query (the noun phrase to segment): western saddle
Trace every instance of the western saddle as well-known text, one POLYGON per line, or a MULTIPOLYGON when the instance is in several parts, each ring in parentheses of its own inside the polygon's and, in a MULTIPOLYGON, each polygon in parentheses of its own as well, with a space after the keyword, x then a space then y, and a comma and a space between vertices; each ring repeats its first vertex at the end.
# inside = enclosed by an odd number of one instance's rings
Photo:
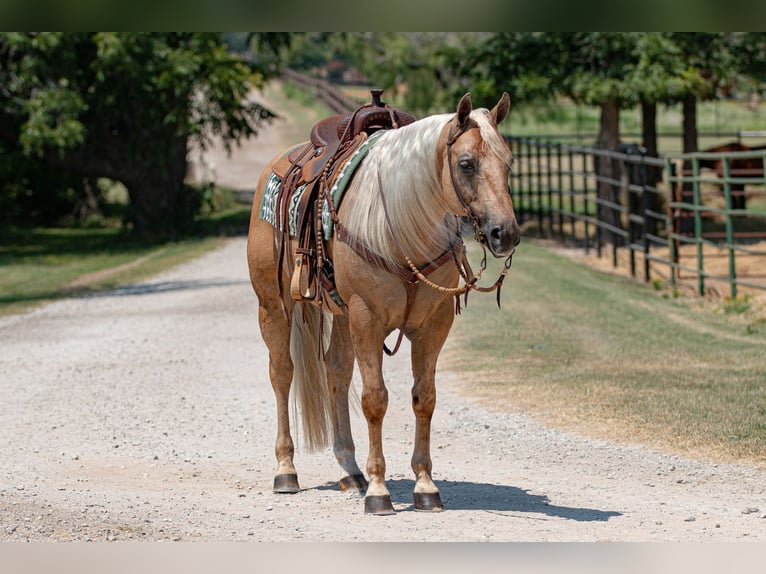
MULTIPOLYGON (((392 107, 381 100, 383 90, 372 89, 372 102, 362 105, 350 114, 331 116, 316 123, 312 128, 309 141, 293 149, 273 165, 273 173, 282 180, 277 201, 280 233, 277 239, 279 269, 284 263, 285 254, 291 252, 291 240, 289 230, 289 203, 298 188, 305 186, 299 201, 295 220, 297 246, 290 288, 292 299, 325 306, 334 313, 343 313, 345 305, 338 295, 335 287, 333 264, 326 256, 321 214, 323 201, 326 197, 334 220, 335 211, 329 191, 342 166, 370 135, 380 130, 393 129, 412 123, 415 119, 412 115, 392 107)), ((279 290, 283 293, 282 274, 278 273, 279 290)))

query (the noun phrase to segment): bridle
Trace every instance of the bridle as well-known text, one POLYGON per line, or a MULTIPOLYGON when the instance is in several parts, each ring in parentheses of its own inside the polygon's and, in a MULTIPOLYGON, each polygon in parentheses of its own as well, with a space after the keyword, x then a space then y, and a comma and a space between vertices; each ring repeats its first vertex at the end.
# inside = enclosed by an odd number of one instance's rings
POLYGON ((461 126, 457 129, 452 125, 448 134, 446 144, 447 160, 451 183, 455 193, 464 210, 464 215, 472 221, 474 228, 474 234, 476 239, 480 244, 484 245, 486 241, 486 237, 481 228, 480 222, 477 216, 471 210, 469 204, 460 188, 457 184, 452 161, 452 146, 460 136, 467 132, 470 128, 461 126))
POLYGON ((483 254, 478 273, 474 273, 468 261, 465 245, 462 239, 462 222, 460 217, 456 215, 457 242, 449 247, 454 256, 456 252, 455 246, 460 244, 460 261, 456 256, 452 258, 465 285, 453 288, 441 286, 433 282, 423 275, 418 268, 404 252, 398 242, 389 218, 381 185, 379 189, 388 225, 409 267, 418 279, 435 290, 456 296, 456 313, 460 314, 460 305, 459 296, 464 295, 464 304, 467 304, 468 293, 472 290, 479 292, 488 293, 497 290, 497 304, 500 309, 500 291, 504 280, 508 273, 512 263, 512 254, 507 257, 504 263, 503 268, 497 280, 490 287, 483 287, 476 284, 487 267, 486 236, 482 230, 479 219, 473 212, 455 177, 452 159, 452 146, 462 135, 472 128, 468 127, 466 121, 463 125, 451 126, 448 135, 446 145, 446 151, 448 166, 452 188, 464 210, 464 215, 473 222, 475 240, 482 246, 483 254))
POLYGON ((447 140, 447 156, 452 187, 463 207, 466 216, 473 221, 475 237, 483 249, 483 255, 478 273, 474 274, 467 258, 466 247, 462 237, 462 224, 460 216, 455 215, 456 225, 456 238, 439 257, 420 266, 416 266, 406 254, 406 250, 402 246, 391 222, 380 175, 378 170, 378 188, 387 225, 399 250, 405 258, 406 266, 392 264, 387 260, 372 251, 353 237, 339 219, 330 195, 325 187, 322 191, 319 204, 326 201, 339 239, 351 247, 356 253, 367 261, 399 277, 405 286, 407 297, 402 325, 393 351, 384 344, 384 352, 390 356, 396 353, 400 346, 409 314, 413 304, 417 285, 421 282, 437 291, 455 296, 455 313, 460 315, 461 309, 460 295, 464 298, 463 305, 467 304, 467 298, 470 291, 486 293, 497 291, 497 304, 500 308, 500 291, 504 280, 511 266, 512 254, 505 260, 504 267, 496 281, 490 287, 482 287, 477 284, 487 266, 486 237, 481 230, 479 220, 472 211, 455 178, 452 163, 452 144, 471 127, 461 126, 456 132, 452 125, 447 140), (450 260, 453 261, 465 285, 453 288, 441 286, 428 279, 427 275, 432 273, 450 260))

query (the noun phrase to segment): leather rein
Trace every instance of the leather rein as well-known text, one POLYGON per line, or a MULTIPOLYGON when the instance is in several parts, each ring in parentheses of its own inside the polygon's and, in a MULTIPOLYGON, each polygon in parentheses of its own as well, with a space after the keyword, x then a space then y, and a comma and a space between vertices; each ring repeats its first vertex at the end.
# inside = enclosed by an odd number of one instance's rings
POLYGON ((455 313, 460 315, 461 309, 460 296, 464 297, 464 305, 467 305, 467 298, 470 291, 486 293, 497 291, 497 304, 500 308, 500 290, 512 263, 512 254, 507 257, 504 263, 504 267, 497 280, 490 287, 482 287, 476 284, 487 267, 486 236, 481 230, 479 219, 472 211, 457 183, 452 164, 452 146, 458 138, 470 128, 462 126, 457 131, 451 126, 447 141, 447 158, 452 187, 464 210, 464 215, 472 221, 476 240, 482 247, 483 255, 478 273, 474 273, 468 261, 465 244, 462 238, 462 224, 460 216, 455 215, 456 225, 456 239, 442 255, 418 267, 412 261, 401 246, 390 219, 380 176, 378 171, 378 187, 387 224, 398 247, 404 256, 407 266, 394 265, 370 250, 362 243, 352 236, 338 218, 329 193, 324 195, 330 208, 330 212, 338 237, 365 260, 397 276, 402 280, 407 292, 407 299, 404 316, 394 348, 390 351, 384 343, 384 352, 391 357, 397 352, 403 339, 404 331, 412 306, 417 285, 421 282, 437 291, 455 296, 455 313), (453 261, 465 285, 452 288, 438 285, 426 277, 449 261, 453 261))
MULTIPOLYGON (((462 239, 462 223, 459 217, 455 216, 457 224, 457 236, 462 248, 461 262, 455 261, 459 272, 465 283, 462 287, 446 288, 435 284, 425 277, 419 277, 425 284, 437 290, 459 296, 464 294, 466 305, 468 293, 472 290, 483 293, 487 293, 497 290, 497 304, 500 309, 500 292, 503 282, 509 271, 512 263, 512 254, 507 257, 504 263, 503 269, 496 281, 490 287, 482 287, 476 284, 487 267, 486 236, 481 229, 481 225, 478 218, 472 211, 455 177, 452 159, 452 146, 460 136, 472 128, 461 126, 457 131, 451 126, 446 143, 448 166, 452 187, 464 210, 464 215, 473 223, 475 239, 482 248, 483 254, 478 274, 474 274, 468 261, 465 245, 462 239)), ((408 266, 417 274, 417 269, 409 258, 405 256, 408 266)), ((458 299, 456 306, 456 314, 460 312, 458 299)), ((389 228, 392 228, 389 219, 389 228)))

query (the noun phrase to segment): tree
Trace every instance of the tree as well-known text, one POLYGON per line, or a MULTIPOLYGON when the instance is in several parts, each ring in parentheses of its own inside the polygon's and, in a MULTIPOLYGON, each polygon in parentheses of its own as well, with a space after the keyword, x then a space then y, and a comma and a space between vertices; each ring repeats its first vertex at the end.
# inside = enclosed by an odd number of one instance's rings
POLYGON ((729 87, 735 80, 738 72, 737 57, 729 49, 729 34, 721 32, 698 32, 688 33, 674 32, 667 35, 676 46, 679 57, 684 64, 682 73, 683 85, 682 103, 683 111, 683 153, 691 153, 698 150, 697 120, 696 116, 697 100, 715 98, 719 89, 729 87))
POLYGON ((52 169, 88 178, 106 177, 124 183, 130 193, 129 223, 137 234, 174 235, 186 228, 196 212, 198 200, 184 185, 187 150, 192 137, 203 149, 218 135, 228 149, 242 138, 252 136, 274 115, 259 104, 245 102, 251 86, 261 86, 267 77, 265 70, 253 69, 228 51, 220 35, 209 33, 5 33, 0 34, 0 115, 3 127, 0 131, 0 147, 17 150, 26 159, 52 169))
MULTIPOLYGON (((619 113, 622 107, 637 104, 637 98, 628 81, 632 69, 635 65, 634 47, 637 37, 635 33, 594 32, 560 34, 564 57, 564 66, 558 69, 565 71, 566 76, 562 81, 564 93, 577 102, 600 106, 600 126, 597 147, 610 151, 620 151, 619 113)), ((614 185, 602 178, 598 183, 597 192, 600 201, 598 207, 598 219, 614 229, 623 229, 620 212, 608 204, 620 205, 620 200, 614 185)), ((596 159, 596 172, 603 178, 621 180, 620 162, 599 155, 596 159)), ((611 236, 613 244, 621 244, 621 237, 613 232, 611 236)))
POLYGON ((388 97, 397 99, 396 103, 417 116, 452 109, 457 101, 450 88, 458 83, 454 71, 454 67, 448 58, 452 50, 465 49, 467 45, 473 45, 483 35, 472 33, 407 32, 403 33, 383 32, 348 32, 328 34, 320 37, 314 35, 312 40, 319 41, 330 48, 334 58, 342 58, 368 78, 378 87, 385 89, 388 97))

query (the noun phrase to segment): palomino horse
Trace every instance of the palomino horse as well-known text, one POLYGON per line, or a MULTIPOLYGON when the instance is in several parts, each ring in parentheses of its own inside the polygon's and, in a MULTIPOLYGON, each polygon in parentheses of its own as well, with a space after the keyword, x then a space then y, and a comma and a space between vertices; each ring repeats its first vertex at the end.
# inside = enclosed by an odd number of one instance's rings
MULTIPOLYGON (((279 224, 264 220, 260 207, 275 163, 286 154, 276 157, 260 177, 255 194, 247 250, 251 281, 259 301, 259 327, 270 354, 270 377, 277 404, 277 420, 275 492, 294 493, 299 491, 287 400, 293 379, 308 449, 313 450, 327 446, 331 429, 334 454, 342 470, 339 483, 341 490, 366 491, 365 513, 392 514, 394 510, 385 481, 386 466, 382 446, 382 426, 389 398, 381 371, 385 337, 397 329, 410 339, 413 376, 412 404, 416 421, 414 452, 410 463, 415 475, 414 510, 443 511, 438 489, 431 478, 430 429, 435 403, 435 366, 455 315, 454 298, 478 286, 467 262, 460 232, 461 217, 473 220, 476 236, 496 258, 506 258, 506 272, 520 235, 507 185, 513 156, 496 128, 509 112, 509 97, 505 93, 492 110, 472 109, 470 93, 461 98, 456 113, 433 115, 397 129, 381 130, 354 173, 334 216, 336 233, 324 244, 325 257, 333 261, 336 290, 342 302, 338 308, 295 299, 281 288, 289 283, 292 270, 279 255, 279 224), (355 358, 360 370, 363 385, 361 402, 369 433, 368 483, 357 464, 350 427, 348 396, 355 358), (467 285, 458 287, 461 274, 467 285)), ((290 253, 295 261, 295 245, 291 242, 290 253)))

